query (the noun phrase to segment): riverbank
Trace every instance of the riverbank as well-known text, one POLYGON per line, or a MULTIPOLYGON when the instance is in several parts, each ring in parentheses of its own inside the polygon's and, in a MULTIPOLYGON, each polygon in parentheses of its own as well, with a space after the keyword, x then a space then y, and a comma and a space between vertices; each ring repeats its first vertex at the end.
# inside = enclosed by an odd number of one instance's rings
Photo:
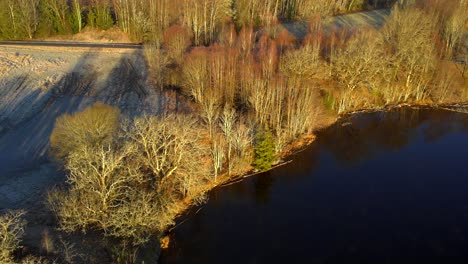
MULTIPOLYGON (((458 102, 460 103, 440 104, 433 104, 429 103, 423 104, 412 104, 404 103, 385 106, 381 108, 365 108, 346 112, 328 119, 326 123, 322 123, 316 131, 325 129, 334 125, 344 119, 348 119, 354 115, 359 114, 368 113, 383 112, 381 111, 389 112, 396 109, 405 108, 417 109, 421 108, 430 109, 438 109, 450 111, 455 111, 461 113, 468 114, 468 102, 458 102), (453 110, 453 108, 464 108, 466 111, 453 110)), ((308 134, 302 136, 297 140, 288 145, 285 151, 281 152, 278 156, 278 160, 270 171, 293 162, 288 158, 306 149, 317 140, 316 134, 308 134)), ((269 171, 258 172, 254 171, 252 167, 248 167, 243 173, 229 176, 226 174, 221 175, 218 182, 209 184, 204 187, 203 193, 209 192, 215 188, 227 186, 238 183, 248 178, 264 173, 269 171)), ((170 247, 170 233, 186 220, 183 215, 187 215, 191 208, 199 204, 192 203, 191 199, 187 199, 180 205, 181 210, 175 218, 181 218, 180 221, 166 231, 164 236, 160 240, 163 249, 170 247)))
POLYGON ((466 241, 467 219, 465 214, 467 169, 463 162, 466 153, 468 115, 440 110, 422 109, 411 109, 403 107, 383 113, 357 113, 348 120, 342 120, 336 125, 318 132, 317 140, 307 150, 293 156, 293 162, 268 173, 247 179, 236 184, 213 190, 210 194, 210 200, 202 207, 193 209, 183 218, 184 222, 171 233, 172 244, 169 249, 163 251, 160 264, 193 263, 300 263, 304 258, 314 262, 339 263, 379 263, 390 258, 392 263, 410 263, 422 258, 430 260, 426 263, 441 263, 428 258, 440 256, 441 261, 447 254, 466 257, 466 241), (437 244, 437 251, 431 250, 437 244))

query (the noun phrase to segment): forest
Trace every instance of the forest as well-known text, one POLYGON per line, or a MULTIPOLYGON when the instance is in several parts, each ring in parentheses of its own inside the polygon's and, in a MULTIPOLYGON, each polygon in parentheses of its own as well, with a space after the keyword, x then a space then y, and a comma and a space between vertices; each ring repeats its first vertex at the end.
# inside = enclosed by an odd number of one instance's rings
MULTIPOLYGON (((49 209, 56 215, 59 228, 66 232, 98 230, 105 236, 117 239, 127 247, 136 248, 156 237, 163 237, 166 229, 174 224, 175 217, 190 205, 204 202, 207 190, 227 180, 251 171, 267 171, 293 150, 312 140, 314 131, 328 124, 339 115, 363 109, 381 109, 402 104, 435 105, 468 102, 468 90, 466 79, 468 0, 369 1, 357 0, 318 1, 314 0, 87 0, 0 0, 0 39, 32 39, 75 34, 90 28, 105 30, 116 28, 129 35, 135 42, 144 43, 144 52, 154 89, 174 89, 193 103, 192 113, 130 118, 120 113, 119 109, 98 102, 86 110, 58 118, 50 140, 51 155, 67 173, 67 183, 50 191, 47 197, 49 209), (393 8, 383 28, 336 28, 330 31, 324 29, 324 20, 330 16, 377 8, 393 8), (307 22, 307 34, 297 37, 280 25, 290 20, 302 20, 307 22)), ((0 260, 12 260, 23 231, 22 212, 12 212, 0 217, 0 226, 9 231, 0 234, 0 260)), ((133 263, 133 256, 129 254, 123 263, 133 263)), ((55 256, 66 263, 66 257, 55 256)))
POLYGON ((123 0, 1 0, 0 4, 0 39, 21 39, 44 38, 55 35, 67 35, 79 33, 86 28, 92 28, 106 30, 114 26, 131 35, 134 41, 141 42, 153 41, 172 25, 179 24, 189 29, 193 35, 194 45, 209 44, 215 41, 221 31, 230 23, 234 23, 238 29, 247 26, 266 26, 281 20, 302 19, 317 15, 326 16, 333 15, 370 8, 387 7, 391 1, 387 0, 340 0, 328 1, 306 0, 259 0, 255 1, 239 0, 123 0))

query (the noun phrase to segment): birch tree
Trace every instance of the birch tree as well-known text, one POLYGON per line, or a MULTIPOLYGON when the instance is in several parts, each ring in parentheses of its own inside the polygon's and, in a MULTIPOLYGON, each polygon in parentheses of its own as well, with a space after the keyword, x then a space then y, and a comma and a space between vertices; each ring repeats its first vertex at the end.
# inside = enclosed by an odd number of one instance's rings
POLYGON ((457 52, 463 43, 463 39, 466 33, 466 26, 468 22, 468 12, 466 11, 468 8, 468 1, 459 0, 455 9, 453 13, 445 22, 443 30, 443 34, 445 41, 446 56, 450 58, 457 55, 457 52))
POLYGON ((78 33, 82 31, 83 25, 82 9, 80 0, 73 0, 71 3, 71 8, 72 16, 71 14, 72 20, 72 25, 74 33, 78 33))
POLYGON ((39 4, 40 0, 18 0, 20 18, 21 22, 21 26, 29 39, 33 38, 38 26, 40 17, 39 16, 39 4))

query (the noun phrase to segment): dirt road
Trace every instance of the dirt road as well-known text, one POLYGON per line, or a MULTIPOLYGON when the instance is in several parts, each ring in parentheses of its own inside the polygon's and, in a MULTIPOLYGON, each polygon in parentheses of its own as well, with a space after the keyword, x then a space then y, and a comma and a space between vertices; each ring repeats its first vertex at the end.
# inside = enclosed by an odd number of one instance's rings
POLYGON ((125 43, 94 43, 80 42, 58 41, 0 41, 0 46, 24 46, 29 47, 33 46, 40 47, 56 47, 79 48, 92 48, 113 49, 142 49, 143 45, 139 44, 125 43))

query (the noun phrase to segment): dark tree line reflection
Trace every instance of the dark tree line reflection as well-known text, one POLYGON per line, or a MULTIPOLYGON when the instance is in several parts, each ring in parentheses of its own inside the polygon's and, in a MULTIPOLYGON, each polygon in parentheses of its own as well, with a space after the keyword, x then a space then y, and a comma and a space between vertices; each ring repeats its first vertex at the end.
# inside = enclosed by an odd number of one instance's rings
POLYGON ((396 151, 408 145, 417 137, 421 135, 425 142, 434 142, 448 134, 457 132, 464 133, 468 133, 468 114, 454 113, 448 115, 444 110, 401 108, 387 112, 363 113, 354 115, 343 119, 335 125, 323 130, 318 133, 318 143, 323 147, 330 151, 339 161, 351 164, 374 157, 380 153, 393 150, 396 151))

